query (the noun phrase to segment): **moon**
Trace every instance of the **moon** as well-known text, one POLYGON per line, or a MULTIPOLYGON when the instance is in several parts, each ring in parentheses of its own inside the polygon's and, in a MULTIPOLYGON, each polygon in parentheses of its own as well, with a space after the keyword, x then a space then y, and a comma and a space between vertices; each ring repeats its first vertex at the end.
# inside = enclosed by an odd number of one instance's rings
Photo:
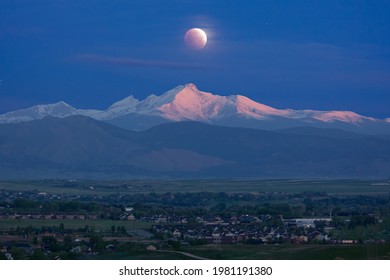
POLYGON ((199 49, 197 50, 204 48, 207 43, 207 36, 205 32, 202 29, 198 28, 192 28, 186 32, 184 39, 185 43, 190 47, 194 49, 199 49))

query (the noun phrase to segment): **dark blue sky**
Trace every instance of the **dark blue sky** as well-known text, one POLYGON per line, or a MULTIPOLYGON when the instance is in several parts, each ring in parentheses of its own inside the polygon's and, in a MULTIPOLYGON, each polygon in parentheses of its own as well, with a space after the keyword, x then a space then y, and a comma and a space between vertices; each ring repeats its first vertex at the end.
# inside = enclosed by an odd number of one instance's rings
POLYGON ((262 103, 279 108, 352 110, 362 114, 381 118, 390 117, 390 0, 370 0, 365 1, 301 0, 216 1, 204 0, 193 1, 121 0, 73 0, 0 0, 0 113, 37 104, 56 102, 62 100, 74 106, 84 108, 105 108, 114 102, 131 94, 140 99, 152 93, 159 94, 178 85, 193 82, 202 90, 224 95, 242 94, 262 103), (207 47, 200 51, 192 50, 185 46, 183 39, 184 33, 191 27, 202 27, 209 35, 207 47))

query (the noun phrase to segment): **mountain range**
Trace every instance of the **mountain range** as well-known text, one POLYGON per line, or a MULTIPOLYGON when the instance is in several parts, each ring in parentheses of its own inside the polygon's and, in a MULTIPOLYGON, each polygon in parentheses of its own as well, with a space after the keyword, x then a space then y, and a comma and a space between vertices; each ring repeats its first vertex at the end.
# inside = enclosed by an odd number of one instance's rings
POLYGON ((215 125, 273 130, 280 129, 307 126, 322 128, 334 128, 349 131, 368 134, 390 134, 390 119, 381 120, 360 115, 350 111, 329 111, 307 110, 277 109, 254 101, 242 95, 221 96, 201 91, 193 84, 185 84, 163 93, 161 96, 151 95, 140 101, 130 96, 113 104, 105 110, 78 109, 62 101, 54 104, 38 105, 28 108, 6 113, 0 116, 0 123, 16 123, 41 119, 48 116, 60 118, 77 115, 85 116, 131 130, 144 130, 163 123, 185 121, 195 121, 215 125))
POLYGON ((160 96, 151 95, 141 102, 131 96, 115 103, 106 110, 87 110, 77 109, 63 102, 47 105, 41 105, 0 115, 0 179, 74 178, 107 179, 142 178, 231 178, 243 177, 262 178, 387 178, 390 174, 390 143, 389 122, 359 115, 351 112, 277 109, 255 102, 244 96, 236 95, 226 97, 199 91, 192 83, 172 89, 160 96))
POLYGON ((366 177, 384 178, 390 175, 390 136, 377 136, 357 134, 343 131, 305 127, 274 131, 216 126, 195 122, 176 122, 159 125, 145 131, 131 131, 83 116, 73 116, 62 118, 47 117, 41 120, 11 124, 0 124, 0 179, 61 178, 103 178, 107 179, 134 178, 200 178, 209 177, 304 178, 357 178, 366 177))

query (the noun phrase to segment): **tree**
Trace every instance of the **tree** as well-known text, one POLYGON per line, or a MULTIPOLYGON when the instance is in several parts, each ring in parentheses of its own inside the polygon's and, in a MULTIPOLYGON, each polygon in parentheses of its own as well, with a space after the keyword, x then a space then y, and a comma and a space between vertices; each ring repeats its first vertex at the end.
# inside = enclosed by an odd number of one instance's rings
POLYGON ((216 205, 212 208, 212 211, 219 212, 224 212, 222 211, 226 210, 227 206, 225 202, 222 202, 216 205))
POLYGON ((57 252, 61 250, 61 246, 58 243, 57 239, 53 236, 43 236, 42 239, 42 243, 49 248, 49 250, 53 252, 57 252))
POLYGON ((105 244, 102 237, 100 236, 91 236, 90 239, 90 243, 91 247, 95 249, 96 251, 101 252, 105 249, 105 244))
POLYGON ((326 225, 326 221, 316 220, 315 222, 314 220, 315 227, 320 230, 324 229, 326 225))
POLYGON ((16 208, 25 210, 26 209, 35 209, 39 207, 39 202, 31 200, 23 199, 16 199, 14 202, 14 207, 16 208))
POLYGON ((11 254, 14 260, 21 260, 26 259, 26 254, 24 250, 20 248, 18 248, 12 247, 10 251, 11 254))
POLYGON ((122 235, 127 235, 127 231, 125 227, 123 226, 122 225, 121 230, 122 235))
POLYGON ((64 249, 66 250, 70 250, 72 248, 74 240, 72 236, 68 235, 67 234, 64 238, 64 249))
POLYGON ((30 259, 35 260, 44 260, 48 259, 47 257, 42 250, 38 249, 39 250, 35 250, 31 256, 30 259))
POLYGON ((59 232, 62 233, 65 231, 65 227, 63 223, 61 223, 59 227, 59 232))
POLYGON ((174 250, 179 250, 181 249, 181 245, 180 241, 170 241, 169 243, 172 247, 174 250))

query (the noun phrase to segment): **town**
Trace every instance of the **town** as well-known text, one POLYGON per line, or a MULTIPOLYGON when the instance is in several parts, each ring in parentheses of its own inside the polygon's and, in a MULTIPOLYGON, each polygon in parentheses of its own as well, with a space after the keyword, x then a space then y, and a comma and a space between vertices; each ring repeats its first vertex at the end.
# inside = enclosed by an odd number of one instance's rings
POLYGON ((221 251, 237 246, 242 249, 263 251, 274 247, 302 249, 308 248, 333 249, 337 248, 338 252, 352 248, 361 248, 364 256, 356 255, 351 258, 378 258, 385 259, 389 257, 390 229, 390 218, 389 197, 382 195, 332 195, 322 191, 304 192, 184 192, 153 192, 148 188, 124 194, 120 192, 99 195, 86 193, 69 192, 60 194, 33 190, 24 191, 4 189, 0 189, 0 259, 109 259, 121 256, 127 258, 192 258, 178 253, 185 253, 206 258, 223 258, 224 254, 205 253, 204 249, 221 251))

